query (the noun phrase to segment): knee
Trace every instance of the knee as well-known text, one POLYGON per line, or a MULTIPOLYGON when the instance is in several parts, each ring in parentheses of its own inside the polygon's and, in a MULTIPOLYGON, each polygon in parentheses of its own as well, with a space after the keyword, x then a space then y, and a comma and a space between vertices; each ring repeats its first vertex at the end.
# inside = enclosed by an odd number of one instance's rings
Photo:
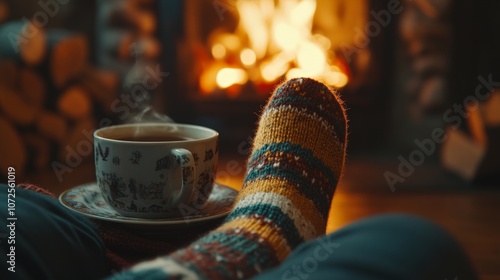
POLYGON ((357 226, 365 227, 370 230, 379 231, 383 231, 389 235, 405 236, 415 238, 422 238, 426 239, 432 236, 432 240, 453 239, 450 233, 440 226, 433 222, 424 218, 418 216, 407 214, 382 214, 384 215, 379 215, 359 221, 357 226))
POLYGON ((431 250, 435 250, 440 248, 448 250, 460 247, 454 237, 446 230, 432 221, 414 215, 404 214, 383 214, 361 220, 354 223, 337 232, 341 236, 345 234, 352 235, 358 235, 367 237, 367 241, 384 240, 390 243, 395 244, 399 243, 403 247, 419 247, 421 250, 427 248, 431 250))
POLYGON ((341 264, 347 261, 371 268, 374 264, 382 270, 392 271, 395 264, 398 268, 393 272, 400 275, 405 275, 405 271, 420 275, 417 279, 427 279, 431 276, 437 279, 446 279, 445 275, 466 275, 465 279, 474 279, 474 270, 467 255, 459 243, 449 232, 433 222, 420 217, 406 214, 385 214, 357 221, 330 235, 324 237, 325 240, 337 243, 339 247, 331 263, 341 264))

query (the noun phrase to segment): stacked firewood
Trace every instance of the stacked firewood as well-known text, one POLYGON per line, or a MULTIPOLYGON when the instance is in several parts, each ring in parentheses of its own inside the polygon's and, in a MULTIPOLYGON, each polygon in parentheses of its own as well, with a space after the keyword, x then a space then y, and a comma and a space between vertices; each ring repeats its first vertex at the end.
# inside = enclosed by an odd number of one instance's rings
MULTIPOLYGON (((70 153, 78 150, 80 141, 88 141, 82 131, 91 131, 98 125, 95 112, 110 112, 111 104, 116 98, 119 81, 118 77, 114 72, 99 70, 90 65, 88 40, 84 35, 64 30, 45 30, 28 21, 13 21, 0 24, 0 174, 5 173, 9 165, 15 167, 19 177, 27 171, 49 168, 54 161, 65 163, 70 153)), ((92 159, 91 154, 86 159, 92 159)))

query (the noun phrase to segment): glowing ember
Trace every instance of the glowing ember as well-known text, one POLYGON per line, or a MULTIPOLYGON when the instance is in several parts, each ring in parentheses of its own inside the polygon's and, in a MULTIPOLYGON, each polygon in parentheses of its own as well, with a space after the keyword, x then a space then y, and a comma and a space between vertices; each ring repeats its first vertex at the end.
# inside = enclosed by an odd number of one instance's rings
POLYGON ((210 73, 203 73, 200 82, 201 91, 212 90, 215 86, 224 89, 237 84, 242 85, 250 81, 257 85, 264 83, 273 84, 284 78, 289 79, 297 77, 309 77, 317 79, 337 88, 344 87, 348 82, 348 78, 335 63, 334 53, 331 49, 331 43, 328 38, 320 34, 312 34, 313 21, 316 9, 316 0, 235 0, 239 21, 236 31, 232 34, 226 33, 212 33, 211 52, 214 62, 218 67, 209 66, 205 71, 210 73), (208 80, 216 78, 216 84, 208 80))
POLYGON ((222 44, 218 43, 213 45, 211 50, 212 54, 212 56, 216 59, 224 59, 226 55, 226 49, 222 44))
POLYGON ((243 84, 247 82, 247 74, 244 70, 235 68, 223 68, 217 73, 216 80, 218 85, 222 88, 227 88, 233 85, 238 84, 243 84))
POLYGON ((313 43, 308 42, 301 44, 297 56, 297 62, 298 66, 304 70, 309 76, 313 77, 317 77, 321 75, 324 71, 326 64, 326 57, 324 51, 317 45, 313 43))
POLYGON ((254 51, 250 49, 246 48, 244 49, 243 49, 240 55, 241 62, 246 66, 252 66, 256 61, 256 55, 254 51))

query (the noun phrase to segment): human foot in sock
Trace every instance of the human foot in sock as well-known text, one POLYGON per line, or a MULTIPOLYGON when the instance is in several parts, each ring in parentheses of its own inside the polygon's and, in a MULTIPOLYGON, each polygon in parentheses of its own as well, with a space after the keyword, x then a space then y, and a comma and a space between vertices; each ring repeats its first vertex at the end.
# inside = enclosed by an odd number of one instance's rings
POLYGON ((124 274, 150 278, 186 277, 190 279, 227 279, 248 278, 262 271, 276 266, 299 244, 324 234, 331 200, 343 168, 346 144, 346 121, 345 112, 340 100, 328 87, 314 80, 305 77, 288 81, 277 88, 263 111, 255 138, 252 153, 249 159, 244 184, 233 209, 223 225, 185 248, 170 255, 139 264, 124 274))

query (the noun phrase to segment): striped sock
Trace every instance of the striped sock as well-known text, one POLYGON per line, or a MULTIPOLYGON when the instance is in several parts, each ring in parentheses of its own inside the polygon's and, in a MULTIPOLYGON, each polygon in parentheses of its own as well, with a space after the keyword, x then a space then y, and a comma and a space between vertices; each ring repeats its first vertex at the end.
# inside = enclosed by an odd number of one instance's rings
POLYGON ((262 271, 276 266, 299 244, 324 234, 330 205, 344 162, 346 142, 346 116, 340 100, 324 85, 311 79, 299 78, 287 82, 277 88, 262 114, 254 142, 253 151, 248 161, 248 167, 244 183, 234 208, 223 225, 186 248, 178 251, 169 256, 140 264, 130 271, 137 276, 162 277, 204 279, 238 279, 250 277, 262 271))

